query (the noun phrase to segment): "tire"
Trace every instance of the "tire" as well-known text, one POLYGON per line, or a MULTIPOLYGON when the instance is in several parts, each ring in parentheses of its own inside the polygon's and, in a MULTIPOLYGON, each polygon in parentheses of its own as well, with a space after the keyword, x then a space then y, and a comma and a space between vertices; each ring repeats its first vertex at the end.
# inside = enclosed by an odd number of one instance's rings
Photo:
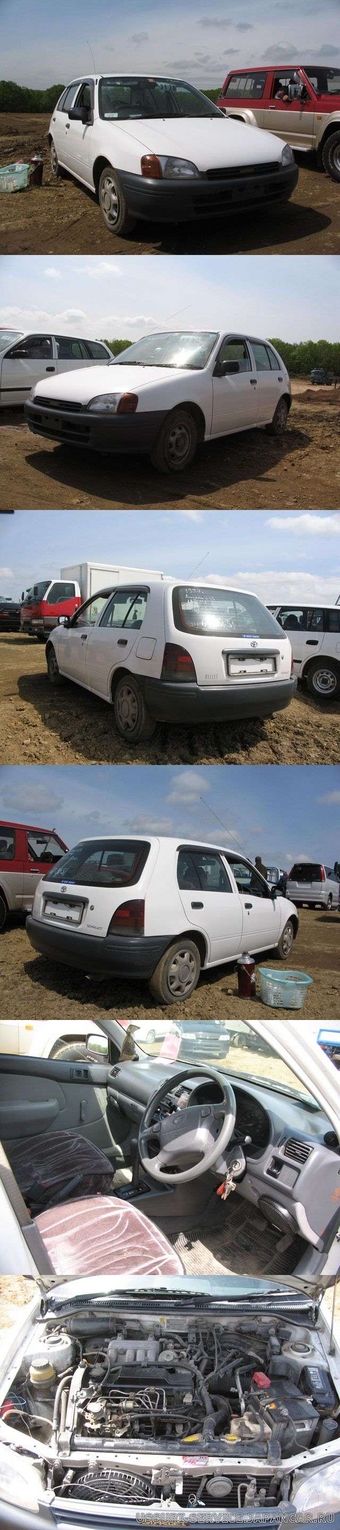
POLYGON ((330 894, 327 900, 326 907, 328 911, 332 910, 333 904, 332 894, 330 894))
POLYGON ((111 233, 116 234, 127 235, 133 228, 137 220, 128 210, 124 195, 117 174, 108 162, 101 172, 98 187, 98 197, 104 222, 111 233))
POLYGON ((338 699, 340 692, 340 669, 336 662, 329 659, 323 659, 321 654, 320 658, 315 660, 309 667, 306 678, 309 692, 322 704, 338 699))
POLYGON ((77 1060, 85 1060, 88 1056, 87 1048, 85 1043, 67 1043, 63 1041, 56 1043, 51 1052, 50 1057, 54 1060, 68 1060, 72 1061, 77 1060))
POLYGON ((113 704, 115 724, 119 733, 124 739, 132 744, 137 744, 140 740, 150 738, 155 731, 156 723, 151 717, 145 704, 142 692, 137 680, 133 675, 125 674, 120 679, 117 684, 114 695, 113 704))
POLYGON ((151 1029, 147 1034, 146 1039, 146 1043, 150 1045, 151 1045, 155 1044, 156 1038, 156 1034, 154 1029, 151 1029))
POLYGON ((276 407, 272 422, 266 426, 267 433, 268 433, 278 438, 284 434, 287 426, 289 410, 286 398, 280 398, 276 407))
POLYGON ((8 911, 6 902, 2 894, 0 892, 0 934, 4 929, 6 924, 8 911))
POLYGON ((322 162, 324 169, 331 179, 338 182, 340 181, 340 132, 338 130, 326 138, 322 151, 322 162))
POLYGON ((163 473, 174 473, 180 472, 190 465, 195 456, 198 443, 198 430, 196 422, 189 410, 179 406, 171 411, 162 425, 150 454, 152 464, 155 469, 163 473))
POLYGON ((284 928, 277 946, 277 951, 281 960, 287 960, 291 952, 294 940, 294 926, 292 920, 289 919, 284 928))
POLYGON ((52 175, 55 180, 62 179, 66 176, 66 172, 63 167, 60 166, 59 163, 53 139, 52 138, 50 146, 50 162, 52 175))
POLYGON ((54 649, 51 646, 47 654, 47 666, 48 678, 52 686, 56 687, 62 685, 64 682, 64 678, 60 673, 54 649))
POLYGON ((195 989, 199 980, 201 968, 201 957, 196 944, 191 939, 176 940, 167 950, 160 960, 149 982, 149 989, 154 999, 161 1004, 169 1004, 186 1000, 195 989), (184 968, 188 976, 184 977, 184 968))

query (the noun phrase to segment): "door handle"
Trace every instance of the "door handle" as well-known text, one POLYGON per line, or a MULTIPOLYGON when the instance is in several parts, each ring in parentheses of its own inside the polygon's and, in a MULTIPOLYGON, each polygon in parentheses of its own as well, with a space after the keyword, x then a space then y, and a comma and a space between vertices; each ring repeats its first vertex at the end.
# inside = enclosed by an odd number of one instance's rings
POLYGON ((117 646, 127 646, 128 640, 126 639, 121 639, 117 640, 117 646))
POLYGON ((81 641, 85 642, 87 639, 88 634, 86 633, 82 633, 81 636, 81 641))
POLYGON ((283 382, 283 379, 282 375, 278 374, 277 382, 283 382))
POLYGON ((68 131, 70 127, 70 123, 69 122, 65 124, 65 130, 67 130, 68 131))
POLYGON ((308 639, 310 640, 306 640, 306 646, 318 646, 318 639, 312 640, 314 639, 308 639))
POLYGON ((204 906, 203 902, 195 901, 191 903, 191 907, 194 909, 202 909, 204 906))
POLYGON ((253 906, 251 902, 246 902, 245 904, 245 908, 248 909, 252 909, 253 906))
POLYGON ((252 379, 251 377, 250 381, 250 385, 253 386, 257 386, 257 379, 252 379))
POLYGON ((47 366, 46 368, 46 372, 54 373, 56 369, 55 368, 54 366, 47 366))

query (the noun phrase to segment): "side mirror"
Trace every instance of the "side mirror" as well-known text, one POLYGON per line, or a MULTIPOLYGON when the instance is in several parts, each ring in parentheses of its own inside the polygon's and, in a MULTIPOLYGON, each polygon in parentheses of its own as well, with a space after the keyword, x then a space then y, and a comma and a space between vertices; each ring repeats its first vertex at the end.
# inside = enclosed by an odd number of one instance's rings
POLYGON ((58 617, 58 625, 65 628, 69 627, 70 623, 70 621, 69 616, 65 615, 63 615, 58 617))
POLYGON ((108 1061, 109 1053, 108 1039, 98 1034, 92 1034, 92 1033, 86 1036, 86 1045, 87 1051, 97 1055, 99 1060, 104 1062, 108 1061))
POLYGON ((220 376, 235 375, 240 373, 240 363, 236 360, 227 360, 217 364, 215 371, 215 375, 220 376))
POLYGON ((76 107, 69 109, 68 116, 71 121, 78 121, 85 125, 89 122, 90 114, 90 107, 76 107))
POLYGON ((270 893, 271 898, 274 902, 276 900, 277 894, 277 889, 275 885, 271 890, 270 893))

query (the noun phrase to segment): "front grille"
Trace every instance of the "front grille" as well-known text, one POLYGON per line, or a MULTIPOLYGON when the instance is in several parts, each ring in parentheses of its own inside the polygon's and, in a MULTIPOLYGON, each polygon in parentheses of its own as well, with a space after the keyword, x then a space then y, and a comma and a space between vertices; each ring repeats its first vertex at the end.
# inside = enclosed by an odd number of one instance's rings
POLYGON ((312 1145, 292 1137, 287 1140, 284 1146, 284 1156, 294 1160, 298 1162, 305 1163, 312 1152, 312 1145))
POLYGON ((215 168, 207 170, 206 175, 208 180, 218 180, 222 178, 233 179, 237 179, 247 177, 258 177, 262 175, 277 173, 281 167, 278 162, 272 162, 255 165, 232 167, 215 168))
POLYGON ((35 396, 33 403, 37 406, 43 408, 47 408, 55 411, 59 409, 75 412, 80 412, 83 406, 80 403, 72 401, 55 399, 55 398, 40 396, 35 396))

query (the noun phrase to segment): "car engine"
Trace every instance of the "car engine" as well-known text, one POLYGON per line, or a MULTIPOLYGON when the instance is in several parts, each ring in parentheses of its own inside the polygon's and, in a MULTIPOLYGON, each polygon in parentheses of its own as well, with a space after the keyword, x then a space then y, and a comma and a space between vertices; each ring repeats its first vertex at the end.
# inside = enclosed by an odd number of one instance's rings
POLYGON ((98 1312, 90 1307, 73 1312, 63 1326, 51 1318, 40 1323, 0 1412, 13 1440, 20 1435, 20 1449, 31 1440, 43 1466, 43 1485, 58 1498, 150 1506, 156 1502, 191 1507, 273 1506, 289 1501, 294 1459, 314 1445, 329 1441, 339 1433, 340 1400, 328 1364, 323 1338, 316 1327, 302 1327, 279 1319, 229 1320, 135 1317, 114 1314, 109 1309, 98 1312))

